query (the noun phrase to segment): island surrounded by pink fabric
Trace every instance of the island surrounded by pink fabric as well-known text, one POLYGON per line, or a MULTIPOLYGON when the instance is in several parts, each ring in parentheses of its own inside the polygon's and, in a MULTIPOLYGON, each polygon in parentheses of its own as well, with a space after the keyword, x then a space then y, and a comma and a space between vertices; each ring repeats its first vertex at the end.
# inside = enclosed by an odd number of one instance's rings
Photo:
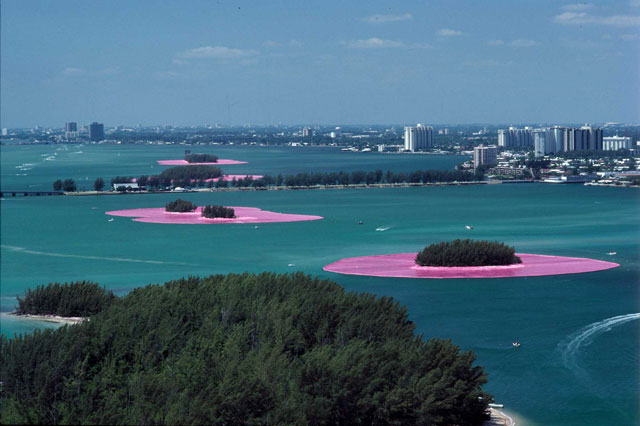
POLYGON ((616 263, 584 258, 566 257, 516 253, 523 262, 519 264, 496 266, 460 267, 425 267, 415 264, 416 253, 402 253, 396 254, 345 258, 327 265, 322 268, 326 271, 350 275, 359 275, 379 277, 426 278, 438 279, 461 278, 500 278, 555 275, 591 272, 609 269, 621 266, 616 263))
POLYGON ((228 159, 218 159, 217 162, 190 163, 185 160, 159 160, 156 162, 160 165, 172 166, 189 165, 226 165, 245 164, 248 162, 244 161, 240 161, 228 159))
POLYGON ((267 211, 252 207, 232 207, 235 212, 236 218, 219 218, 211 219, 203 217, 201 214, 202 207, 198 207, 194 212, 179 213, 175 212, 168 212, 163 208, 148 208, 108 211, 106 215, 125 217, 133 217, 135 221, 149 223, 176 224, 219 224, 242 223, 266 223, 287 222, 308 221, 324 219, 321 216, 279 213, 267 211))

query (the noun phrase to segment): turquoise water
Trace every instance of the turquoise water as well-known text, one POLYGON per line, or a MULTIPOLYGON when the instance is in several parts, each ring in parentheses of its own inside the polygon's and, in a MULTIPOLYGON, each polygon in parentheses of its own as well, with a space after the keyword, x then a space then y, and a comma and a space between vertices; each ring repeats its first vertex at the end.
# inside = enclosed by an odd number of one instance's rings
MULTIPOLYGON (((117 209, 161 206, 176 197, 169 194, 90 197, 19 197, 2 200, 1 311, 10 311, 25 288, 52 281, 92 279, 122 294, 139 285, 162 282, 187 275, 268 270, 278 272, 300 271, 335 280, 349 290, 392 296, 408 307, 412 319, 423 336, 449 338, 464 349, 473 350, 489 374, 488 390, 526 425, 630 425, 639 423, 640 331, 638 318, 640 289, 640 192, 632 189, 535 184, 456 187, 208 193, 183 195, 200 205, 208 203, 257 207, 279 212, 322 215, 325 220, 295 223, 215 226, 145 224, 118 217, 111 223, 103 212, 117 209), (593 258, 619 262, 620 268, 592 273, 560 276, 483 280, 421 280, 343 276, 322 271, 322 266, 343 257, 415 251, 431 242, 463 237, 502 240, 524 252, 593 258), (515 350, 510 343, 517 339, 523 344, 515 350)), ((224 167, 240 173, 289 173, 305 170, 374 169, 411 170, 437 167, 448 169, 464 158, 343 153, 328 149, 251 147, 218 149, 222 157, 251 161, 246 165, 224 167)), ((17 147, 2 157, 3 187, 16 184, 23 178, 50 181, 53 176, 104 176, 142 173, 158 159, 179 158, 184 147, 162 147, 157 155, 153 147, 90 146, 57 166, 34 167, 28 176, 9 176, 5 171, 42 154, 47 147, 17 147)), ((27 331, 44 324, 1 316, 0 332, 7 334, 27 331)))

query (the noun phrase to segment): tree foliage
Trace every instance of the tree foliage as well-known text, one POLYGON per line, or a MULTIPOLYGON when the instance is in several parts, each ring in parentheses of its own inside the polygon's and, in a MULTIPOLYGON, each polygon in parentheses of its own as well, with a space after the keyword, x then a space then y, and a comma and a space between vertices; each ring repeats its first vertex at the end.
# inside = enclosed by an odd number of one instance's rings
POLYGON ((101 311, 115 300, 113 293, 95 283, 87 281, 80 281, 61 284, 56 282, 38 286, 34 290, 28 289, 25 293, 24 298, 18 298, 18 305, 15 312, 19 315, 56 315, 66 317, 87 317, 101 311))
POLYGON ((391 298, 345 292, 339 285, 300 274, 281 275, 262 273, 185 279, 139 288, 82 324, 0 340, 0 372, 4 387, 0 409, 3 423, 145 424, 238 424, 449 425, 479 425, 486 417, 485 411, 492 398, 481 389, 487 378, 471 352, 462 352, 449 341, 434 339, 426 341, 417 335, 405 309, 391 298))
POLYGON ((165 209, 168 212, 190 212, 194 211, 197 207, 197 205, 188 200, 177 199, 166 204, 165 209))
POLYGON ((63 186, 63 184, 62 180, 58 179, 53 183, 53 187, 54 191, 61 191, 63 186))
POLYGON ((77 187, 75 181, 72 179, 65 179, 62 186, 64 191, 67 192, 73 192, 77 191, 77 187))
POLYGON ((415 261, 419 266, 443 266, 447 267, 460 266, 484 266, 507 265, 517 263, 521 263, 521 259, 515 255, 515 249, 502 243, 486 241, 475 241, 468 239, 463 240, 457 239, 450 242, 444 242, 432 244, 426 247, 417 254, 415 261))
POLYGON ((135 178, 130 176, 117 176, 111 179, 111 186, 115 185, 113 184, 124 183, 129 183, 133 182, 135 178))
POLYGON ((230 208, 219 205, 206 205, 202 210, 202 216, 208 218, 236 218, 234 208, 230 208))
POLYGON ((207 165, 196 165, 192 166, 177 166, 169 168, 163 171, 159 176, 160 180, 179 181, 189 181, 203 179, 213 179, 222 176, 222 170, 218 167, 207 165))
POLYGON ((105 185, 104 180, 101 178, 99 177, 95 180, 94 185, 94 189, 97 191, 102 191, 105 185))
POLYGON ((192 154, 186 154, 184 158, 188 163, 215 163, 218 161, 218 157, 215 155, 209 154, 205 154, 196 153, 192 154))

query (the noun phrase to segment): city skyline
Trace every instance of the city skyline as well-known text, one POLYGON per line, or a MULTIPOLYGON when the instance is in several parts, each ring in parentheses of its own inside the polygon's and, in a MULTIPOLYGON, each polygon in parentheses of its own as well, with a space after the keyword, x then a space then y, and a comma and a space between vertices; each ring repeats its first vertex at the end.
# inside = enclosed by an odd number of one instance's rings
POLYGON ((84 4, 76 1, 46 2, 21 2, 10 0, 2 3, 2 127, 58 126, 70 120, 82 123, 97 121, 111 125, 168 123, 179 126, 213 123, 236 125, 248 123, 283 124, 466 123, 636 123, 640 121, 640 53, 640 4, 637 0, 590 3, 558 3, 549 1, 526 4, 498 1, 487 4, 441 1, 414 3, 371 2, 366 5, 325 2, 313 5, 284 2, 274 4, 189 2, 84 4))

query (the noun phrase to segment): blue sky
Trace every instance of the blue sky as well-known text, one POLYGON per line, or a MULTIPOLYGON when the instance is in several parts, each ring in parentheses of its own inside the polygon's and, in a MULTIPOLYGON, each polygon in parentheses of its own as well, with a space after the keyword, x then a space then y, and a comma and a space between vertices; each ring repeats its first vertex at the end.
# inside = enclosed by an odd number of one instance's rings
POLYGON ((106 124, 171 124, 175 125, 269 123, 299 124, 454 123, 521 123, 640 122, 640 0, 603 1, 591 3, 548 1, 323 1, 319 2, 283 1, 74 1, 2 0, 1 81, 1 127, 62 126, 65 121, 100 121, 106 124))

